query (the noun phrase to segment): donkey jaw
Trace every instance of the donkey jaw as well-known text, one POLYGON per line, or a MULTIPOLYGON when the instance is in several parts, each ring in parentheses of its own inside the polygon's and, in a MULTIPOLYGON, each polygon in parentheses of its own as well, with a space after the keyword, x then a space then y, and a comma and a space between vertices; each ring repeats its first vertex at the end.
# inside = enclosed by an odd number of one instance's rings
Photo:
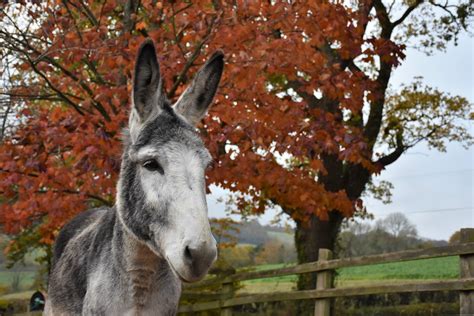
POLYGON ((171 260, 167 257, 166 256, 166 261, 167 261, 174 275, 183 282, 187 283, 191 283, 199 280, 200 279, 192 280, 188 279, 181 274, 174 266, 171 260))
POLYGON ((190 270, 192 270, 187 268, 181 269, 175 268, 172 261, 168 258, 170 257, 166 257, 166 261, 167 261, 171 269, 177 278, 186 283, 191 283, 196 282, 204 278, 208 271, 211 266, 210 264, 207 269, 199 274, 197 275, 193 274, 190 270), (181 271, 184 270, 186 271, 181 271))

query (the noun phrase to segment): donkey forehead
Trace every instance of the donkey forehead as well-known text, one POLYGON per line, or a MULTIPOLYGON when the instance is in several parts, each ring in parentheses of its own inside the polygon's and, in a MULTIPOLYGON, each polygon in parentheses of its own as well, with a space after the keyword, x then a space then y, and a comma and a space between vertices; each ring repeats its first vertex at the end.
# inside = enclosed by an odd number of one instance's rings
POLYGON ((163 113, 147 123, 140 132, 137 141, 134 145, 134 151, 140 156, 162 156, 172 158, 178 156, 185 156, 189 157, 191 155, 201 159, 204 164, 208 164, 211 159, 210 155, 196 131, 188 124, 173 113, 163 113))
POLYGON ((201 160, 204 165, 210 164, 212 157, 204 146, 190 146, 180 142, 170 141, 165 143, 150 144, 137 149, 136 149, 135 153, 135 157, 139 160, 143 160, 155 157, 168 160, 170 160, 165 162, 182 160, 197 159, 201 160))

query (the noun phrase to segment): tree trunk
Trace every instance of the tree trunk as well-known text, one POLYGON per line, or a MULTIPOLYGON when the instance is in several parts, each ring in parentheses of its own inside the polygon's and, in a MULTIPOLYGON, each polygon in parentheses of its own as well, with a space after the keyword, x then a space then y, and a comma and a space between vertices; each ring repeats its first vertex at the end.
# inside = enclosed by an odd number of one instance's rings
MULTIPOLYGON (((320 248, 325 248, 334 252, 336 242, 344 216, 335 209, 329 213, 329 219, 325 221, 313 215, 308 222, 304 222, 296 221, 295 244, 297 252, 299 264, 318 260, 318 253, 320 248)), ((354 201, 359 198, 370 178, 370 173, 360 165, 347 164, 345 172, 343 171, 342 164, 335 156, 325 156, 325 162, 326 170, 331 171, 327 177, 320 177, 327 190, 334 192, 344 189, 349 198, 354 201)), ((315 289, 316 283, 316 273, 300 274, 297 282, 298 290, 302 290, 315 289)), ((313 315, 314 311, 314 301, 310 300, 306 300, 298 302, 298 315, 313 315)))
MULTIPOLYGON (((340 212, 335 211, 329 212, 329 220, 324 221, 315 216, 311 217, 310 221, 306 222, 296 222, 297 226, 295 234, 295 243, 297 251, 299 263, 318 261, 318 253, 320 248, 325 248, 333 251, 343 217, 340 212)), ((300 274, 298 281, 298 290, 314 289, 316 285, 316 273, 309 273, 307 274, 300 274)), ((297 315, 312 315, 314 312, 314 300, 303 300, 298 305, 297 315)))

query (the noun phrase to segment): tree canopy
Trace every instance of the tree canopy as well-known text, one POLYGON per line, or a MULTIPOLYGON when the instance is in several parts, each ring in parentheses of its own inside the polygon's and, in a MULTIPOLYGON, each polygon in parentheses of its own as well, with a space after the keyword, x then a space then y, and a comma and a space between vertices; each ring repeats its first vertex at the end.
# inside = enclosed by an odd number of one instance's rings
POLYGON ((201 126, 201 133, 216 162, 207 176, 209 182, 239 194, 238 207, 244 213, 261 214, 270 205, 277 205, 298 223, 296 237, 300 261, 315 260, 319 246, 332 247, 342 219, 364 208, 360 198, 373 176, 422 140, 442 151, 447 141, 457 141, 467 146, 472 143, 472 137, 461 121, 472 117, 472 104, 465 98, 447 94, 416 79, 399 89, 389 89, 391 74, 404 60, 407 44, 430 53, 445 48, 469 28, 474 9, 470 1, 405 0, 401 1, 364 0, 354 1, 196 1, 170 2, 126 0, 118 1, 55 0, 10 2, 2 5, 0 12, 1 102, 6 113, 14 113, 15 119, 4 120, 0 150, 0 222, 6 232, 19 236, 9 249, 19 254, 30 245, 50 245, 61 226, 74 215, 90 206, 113 205, 121 151, 121 130, 125 127, 128 113, 132 64, 138 45, 148 36, 156 41, 166 93, 171 100, 177 99, 188 81, 210 53, 217 49, 225 51, 226 66, 215 104, 201 126))

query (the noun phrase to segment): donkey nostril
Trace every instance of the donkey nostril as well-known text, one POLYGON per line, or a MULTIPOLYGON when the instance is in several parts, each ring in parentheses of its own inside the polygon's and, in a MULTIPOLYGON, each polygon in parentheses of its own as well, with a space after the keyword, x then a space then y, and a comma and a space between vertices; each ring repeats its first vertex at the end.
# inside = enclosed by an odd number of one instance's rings
POLYGON ((190 248, 188 247, 190 246, 186 246, 185 249, 185 258, 191 261, 192 261, 193 257, 192 259, 192 253, 190 248))

